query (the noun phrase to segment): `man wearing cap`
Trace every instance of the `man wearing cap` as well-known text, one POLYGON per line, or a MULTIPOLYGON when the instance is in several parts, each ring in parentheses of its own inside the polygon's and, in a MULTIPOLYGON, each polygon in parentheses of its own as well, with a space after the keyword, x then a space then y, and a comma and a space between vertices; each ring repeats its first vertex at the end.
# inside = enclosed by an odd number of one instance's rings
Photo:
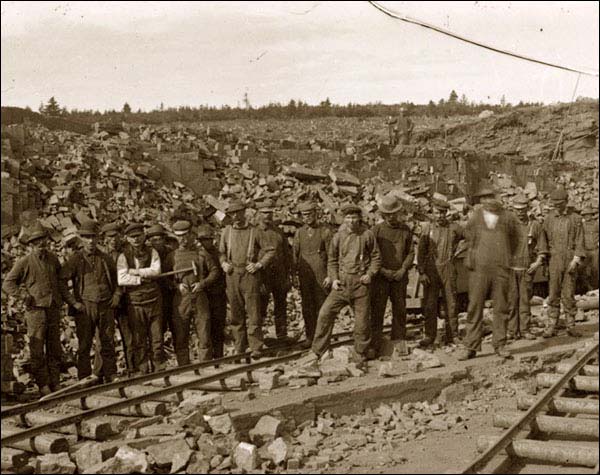
MULTIPOLYGON (((259 213, 257 226, 266 242, 275 249, 275 254, 268 266, 261 271, 263 283, 267 294, 261 296, 261 317, 265 322, 269 297, 273 296, 274 312, 274 320, 277 340, 285 340, 287 336, 287 294, 291 287, 291 273, 292 261, 291 250, 287 238, 283 232, 273 221, 274 202, 268 199, 257 206, 259 213)), ((259 259, 265 254, 262 250, 259 254, 259 259)))
POLYGON ((190 221, 176 221, 173 227, 173 231, 179 242, 179 247, 167 256, 164 267, 165 272, 187 270, 173 275, 172 281, 176 290, 173 301, 174 344, 178 365, 183 366, 190 363, 189 346, 189 338, 190 320, 194 320, 196 334, 198 339, 197 353, 200 361, 212 359, 211 317, 206 289, 215 282, 218 276, 218 271, 216 265, 208 254, 203 248, 196 245, 196 237, 192 231, 192 227, 190 221))
POLYGON ((226 284, 225 275, 219 264, 219 252, 214 240, 215 233, 212 227, 208 224, 203 224, 199 226, 197 235, 201 246, 212 259, 218 276, 212 284, 207 285, 206 290, 211 318, 211 323, 210 328, 213 354, 213 358, 221 358, 224 354, 224 345, 226 318, 227 299, 226 298, 226 284))
POLYGON ((119 304, 121 295, 117 287, 116 267, 114 261, 97 247, 98 239, 97 224, 93 221, 86 221, 80 226, 79 235, 83 247, 71 256, 62 268, 59 276, 64 300, 81 314, 76 318, 76 330, 79 344, 77 362, 78 376, 81 380, 92 373, 90 354, 95 334, 98 340, 95 344, 102 358, 98 361, 99 365, 94 368, 96 375, 104 378, 104 382, 111 382, 117 373, 114 343, 114 331, 115 325, 114 310, 119 304), (74 293, 68 291, 68 281, 73 283, 74 293))
POLYGON ((432 222, 425 225, 420 235, 417 250, 417 265, 419 272, 419 279, 423 286, 424 296, 425 338, 420 342, 421 346, 427 347, 434 344, 437 332, 437 317, 445 312, 446 324, 445 344, 454 344, 458 338, 458 320, 456 302, 456 287, 457 277, 455 259, 459 243, 464 237, 464 232, 459 225, 449 222, 448 217, 450 206, 447 201, 433 200, 432 222))
POLYGON ((221 235, 219 246, 220 262, 222 268, 226 275, 227 295, 231 311, 231 323, 236 352, 241 353, 245 352, 248 346, 255 357, 260 357, 264 349, 261 314, 261 300, 260 291, 261 281, 260 270, 268 266, 276 251, 265 239, 261 232, 247 223, 245 216, 246 205, 241 200, 233 200, 226 210, 233 223, 226 226, 221 235), (258 257, 262 250, 262 258, 258 257))
POLYGON ((390 195, 386 195, 381 199, 379 210, 385 222, 374 226, 372 232, 376 240, 380 255, 381 267, 379 271, 373 278, 371 290, 371 346, 374 358, 379 354, 383 338, 383 323, 386 306, 389 298, 392 308, 392 327, 391 336, 392 340, 406 340, 406 293, 408 281, 408 272, 412 266, 414 258, 413 235, 410 229, 402 220, 403 205, 397 197, 390 195))
POLYGON ((581 218, 571 211, 567 210, 568 195, 563 188, 558 188, 550 194, 550 199, 554 208, 545 219, 540 241, 540 254, 549 255, 549 278, 548 315, 550 322, 544 333, 544 337, 548 338, 555 335, 560 313, 560 304, 562 303, 566 319, 567 332, 574 336, 578 335, 573 329, 576 312, 575 298, 575 283, 577 270, 585 256, 584 239, 581 218))
POLYGON ((370 307, 370 286, 373 278, 381 269, 381 258, 376 239, 372 232, 361 221, 362 210, 354 204, 347 204, 341 210, 344 220, 338 231, 333 237, 329 248, 328 265, 328 273, 332 283, 332 289, 320 310, 312 347, 313 365, 317 365, 318 361, 329 348, 330 340, 337 314, 347 305, 352 306, 354 313, 354 357, 359 365, 365 367, 371 336, 370 307))
POLYGON ((294 268, 298 275, 301 299, 302 313, 305 325, 306 342, 305 347, 310 348, 313 340, 319 311, 325 300, 331 286, 331 281, 327 275, 328 250, 332 237, 332 233, 329 227, 323 224, 319 224, 317 220, 316 206, 313 202, 300 204, 298 208, 304 222, 303 226, 297 230, 294 236, 292 245, 294 268))
POLYGON ((161 271, 161 262, 158 252, 145 244, 144 226, 140 223, 132 223, 126 227, 125 232, 128 243, 119 257, 117 263, 118 284, 124 287, 124 292, 127 300, 128 316, 128 322, 132 332, 133 372, 147 373, 151 371, 151 360, 155 371, 164 369, 165 363, 163 348, 162 315, 160 287, 154 279, 161 271))
POLYGON ((60 312, 62 304, 62 299, 59 281, 60 263, 56 255, 48 250, 47 241, 47 232, 40 223, 36 222, 25 240, 30 250, 29 254, 17 260, 3 282, 2 290, 11 297, 19 293, 19 286, 23 285, 27 293, 25 300, 26 308, 25 319, 29 341, 31 372, 42 396, 49 394, 59 389, 60 379, 60 364, 62 350, 60 340, 60 312))
POLYGON ((584 244, 585 254, 585 264, 583 276, 586 286, 586 290, 598 289, 599 269, 599 246, 598 207, 586 206, 582 211, 584 244))
POLYGON ((505 349, 506 339, 506 326, 508 318, 508 297, 510 270, 515 252, 518 236, 516 217, 511 213, 505 210, 497 199, 493 190, 484 187, 475 196, 480 199, 481 206, 475 207, 465 229, 468 250, 464 265, 470 270, 469 279, 469 302, 468 306, 466 335, 463 342, 465 347, 457 356, 459 360, 473 358, 480 349, 483 336, 483 311, 486 298, 491 290, 493 301, 493 332, 492 343, 496 354, 504 358, 510 358, 510 353, 505 349))
POLYGON ((509 317, 507 328, 509 337, 520 338, 531 340, 536 338, 530 331, 530 322, 531 318, 530 301, 533 295, 533 279, 537 270, 543 263, 543 255, 538 253, 538 248, 542 227, 538 221, 528 216, 529 199, 523 195, 517 195, 512 202, 512 206, 517 219, 518 238, 511 268, 509 294, 509 317))

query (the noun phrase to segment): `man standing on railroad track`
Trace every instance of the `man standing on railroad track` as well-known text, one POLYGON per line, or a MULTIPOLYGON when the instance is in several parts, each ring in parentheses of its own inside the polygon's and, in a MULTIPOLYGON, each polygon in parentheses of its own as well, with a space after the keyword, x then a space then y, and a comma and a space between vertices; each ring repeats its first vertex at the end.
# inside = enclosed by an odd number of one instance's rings
POLYGON ((372 232, 376 240, 380 255, 381 267, 378 273, 374 275, 371 287, 371 346, 369 350, 369 358, 375 358, 379 356, 383 339, 383 321, 388 299, 392 302, 392 321, 391 340, 402 340, 401 348, 405 349, 406 331, 406 299, 408 280, 408 273, 413 264, 414 258, 413 234, 409 228, 403 221, 403 205, 397 197, 390 195, 386 195, 381 199, 379 210, 385 222, 373 226, 372 232))
MULTIPOLYGON (((274 312, 274 321, 277 339, 284 342, 287 338, 287 295, 291 287, 291 276, 292 261, 291 250, 287 238, 283 232, 273 221, 274 202, 268 199, 257 206, 259 213, 257 226, 266 242, 275 249, 274 257, 270 262, 261 272, 266 294, 261 295, 261 319, 265 322, 269 297, 273 296, 274 312)), ((264 251, 259 252, 259 260, 264 255, 264 251)))
POLYGON ((259 230, 247 223, 245 216, 246 205, 240 200, 232 200, 227 209, 227 214, 232 218, 232 224, 226 226, 221 235, 219 246, 220 262, 222 268, 226 275, 227 295, 231 311, 231 325, 237 353, 244 353, 249 346, 253 357, 261 357, 266 348, 263 341, 261 314, 261 276, 259 271, 267 266, 274 257, 275 249, 264 238, 259 230), (262 258, 257 257, 262 251, 262 258))
POLYGON ((510 275, 509 298, 509 319, 507 325, 507 338, 534 340, 537 338, 530 332, 530 322, 531 318, 530 301, 533 295, 533 281, 536 271, 543 263, 543 255, 538 253, 538 247, 542 230, 541 224, 536 220, 528 216, 529 206, 529 199, 523 195, 517 195, 512 201, 512 206, 518 219, 517 223, 518 239, 510 275))
POLYGON ((469 270, 469 298, 466 335, 463 342, 465 347, 456 355, 460 361, 475 357, 477 351, 481 351, 481 344, 483 336, 483 311, 486 298, 491 289, 493 301, 493 332, 492 343, 496 354, 504 358, 512 357, 510 353, 505 347, 506 341, 506 327, 508 316, 508 296, 510 271, 518 240, 518 227, 516 217, 503 208, 494 191, 488 188, 483 188, 474 195, 480 198, 481 206, 475 207, 465 229, 468 250, 465 265, 469 270))
POLYGON ((60 311, 63 303, 59 283, 60 263, 56 255, 48 250, 47 231, 37 221, 32 227, 25 241, 30 250, 29 254, 17 260, 3 282, 2 290, 11 297, 18 294, 20 284, 25 287, 27 294, 25 301, 26 308, 25 319, 29 341, 31 372, 41 395, 45 396, 60 389, 60 365, 62 349, 60 339, 60 311))
POLYGON ((424 296, 425 338, 420 342, 420 346, 429 347, 435 343, 437 331, 437 320, 441 313, 445 314, 446 322, 445 343, 449 345, 458 342, 457 288, 457 274, 455 262, 455 258, 459 243, 464 237, 464 232, 461 226, 456 223, 450 223, 448 216, 450 206, 447 201, 433 199, 433 221, 423 227, 419 240, 417 251, 417 265, 419 272, 419 279, 423 286, 424 296))
POLYGON ((212 342, 213 358, 221 358, 224 354, 224 348, 227 304, 226 295, 226 284, 225 275, 219 264, 219 252, 214 240, 215 233, 213 228, 208 224, 203 224, 199 226, 197 236, 202 247, 212 259, 218 274, 214 282, 208 285, 206 290, 211 318, 211 338, 212 342))
POLYGON ((161 273, 161 264, 158 252, 144 243, 146 239, 143 223, 132 223, 125 228, 128 244, 118 258, 117 265, 118 284, 124 287, 124 291, 127 299, 128 317, 128 322, 132 332, 133 372, 148 373, 152 371, 151 362, 154 367, 154 371, 160 371, 166 367, 163 347, 162 316, 160 288, 157 282, 153 279, 161 273))
POLYGON ((188 269, 187 271, 175 274, 172 278, 176 290, 173 301, 174 344, 178 365, 183 366, 190 363, 189 346, 190 323, 193 319, 198 342, 197 350, 199 362, 209 360, 213 357, 211 327, 211 314, 206 289, 218 279, 218 269, 209 254, 201 247, 196 245, 196 237, 192 230, 191 222, 185 221, 177 221, 173 226, 173 231, 179 241, 179 247, 168 255, 163 267, 165 272, 188 269))
POLYGON ((549 255, 549 283, 548 310, 549 323, 543 335, 546 339, 555 335, 560 314, 560 306, 562 302, 566 320, 567 333, 573 336, 579 336, 573 328, 575 324, 576 307, 574 298, 575 290, 576 272, 586 254, 584 246, 584 236, 581 218, 567 208, 568 194, 563 188, 558 188, 550 194, 550 199, 554 208, 547 216, 544 223, 540 243, 540 254, 549 255))
POLYGON ((362 212, 361 208, 354 204, 347 204, 340 210, 345 220, 333 238, 329 248, 328 265, 328 273, 332 283, 332 289, 320 310, 313 342, 310 362, 305 369, 309 372, 315 370, 320 359, 329 348, 336 316, 345 306, 350 305, 354 312, 354 358, 358 367, 366 369, 367 352, 370 346, 371 334, 370 309, 371 281, 381 268, 381 257, 375 236, 361 220, 362 212))
POLYGON ((292 248, 293 252, 294 270, 298 275, 299 289, 301 297, 302 314, 304 319, 306 339, 304 348, 310 348, 313 340, 319 311, 325 300, 331 286, 331 281, 327 274, 328 250, 333 234, 327 225, 317 223, 317 206, 312 202, 299 204, 298 209, 304 222, 303 226, 297 230, 294 236, 292 248))
POLYGON ((90 354, 95 337, 96 341, 95 349, 100 353, 99 364, 94 366, 94 374, 106 382, 111 382, 117 374, 114 341, 115 320, 114 311, 119 305, 121 295, 117 285, 116 265, 110 256, 98 249, 98 227, 95 221, 86 221, 80 226, 79 235, 82 245, 82 249, 74 253, 63 266, 59 276, 63 298, 72 307, 79 312, 75 322, 79 348, 77 361, 78 379, 84 379, 92 373, 90 354), (74 293, 68 291, 68 281, 72 281, 74 293))
POLYGON ((585 259, 583 273, 583 277, 587 292, 590 290, 598 289, 599 277, 599 233, 598 210, 597 206, 588 205, 582 210, 585 259))

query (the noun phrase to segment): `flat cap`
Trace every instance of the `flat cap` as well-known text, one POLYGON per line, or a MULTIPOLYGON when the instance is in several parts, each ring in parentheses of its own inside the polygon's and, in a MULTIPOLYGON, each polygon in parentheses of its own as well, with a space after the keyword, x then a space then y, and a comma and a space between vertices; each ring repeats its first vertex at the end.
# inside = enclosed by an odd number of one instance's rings
POLYGON ((158 224, 152 226, 147 230, 146 234, 148 238, 155 236, 161 235, 165 235, 166 231, 162 225, 158 224))
POLYGON ((124 231, 126 235, 131 236, 142 234, 144 233, 144 227, 142 223, 131 223, 126 227, 124 231))
POLYGON ((121 227, 119 223, 115 221, 116 222, 109 223, 101 227, 100 232, 101 230, 101 233, 107 236, 114 236, 120 233, 120 227, 121 227))
POLYGON ((362 211, 360 207, 352 203, 350 203, 343 206, 342 205, 341 212, 343 216, 345 216, 351 214, 357 214, 362 215, 362 211))
POLYGON ((307 212, 311 212, 316 210, 317 208, 316 204, 312 202, 304 202, 299 205, 298 206, 297 208, 299 213, 307 212))
POLYGON ((214 231, 212 227, 208 224, 202 224, 198 229, 197 237, 200 239, 212 239, 214 236, 214 231))
POLYGON ((440 210, 447 210, 450 208, 450 204, 446 201, 439 199, 433 199, 432 202, 433 207, 434 207, 440 210))
POLYGON ((47 236, 48 234, 47 230, 43 227, 39 221, 36 221, 34 225, 31 227, 30 231, 25 240, 26 243, 29 243, 37 239, 43 238, 47 236))
POLYGON ((176 236, 180 236, 186 234, 190 231, 191 227, 191 223, 188 221, 184 220, 180 220, 180 221, 175 222, 173 226, 173 231, 176 236))
POLYGON ((512 207, 516 209, 521 209, 526 208, 529 204, 529 199, 524 195, 518 195, 513 198, 512 203, 512 207))
POLYGON ((584 208, 581 212, 582 215, 590 215, 598 213, 598 209, 597 207, 595 208, 589 205, 585 207, 584 208))
POLYGON ((79 229, 79 235, 82 236, 96 236, 98 233, 98 225, 96 221, 88 220, 87 220, 82 223, 80 228, 79 229))
POLYGON ((489 187, 482 187, 472 196, 476 197, 491 196, 496 194, 496 191, 489 187))
POLYGON ((231 213, 246 209, 246 206, 243 201, 239 200, 232 200, 229 204, 226 210, 227 213, 231 213))
POLYGON ((558 188, 553 191, 550 194, 549 198, 553 201, 567 201, 568 199, 568 195, 566 191, 562 188, 558 188))

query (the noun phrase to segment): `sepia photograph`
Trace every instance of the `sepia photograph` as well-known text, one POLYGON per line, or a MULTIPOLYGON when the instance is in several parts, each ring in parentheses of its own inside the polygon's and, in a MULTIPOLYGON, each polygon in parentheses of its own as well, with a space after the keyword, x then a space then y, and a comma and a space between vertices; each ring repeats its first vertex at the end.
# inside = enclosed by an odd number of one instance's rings
POLYGON ((1 474, 439 474, 599 474, 599 1, 1 1, 1 474))

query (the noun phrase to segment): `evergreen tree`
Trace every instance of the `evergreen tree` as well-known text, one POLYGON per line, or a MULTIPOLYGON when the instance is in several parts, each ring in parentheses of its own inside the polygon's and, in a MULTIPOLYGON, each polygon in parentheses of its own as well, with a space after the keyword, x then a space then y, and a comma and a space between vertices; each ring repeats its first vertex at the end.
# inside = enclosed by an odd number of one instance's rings
POLYGON ((448 102, 451 103, 456 103, 458 100, 458 95, 455 90, 452 90, 449 97, 448 102))
POLYGON ((45 115, 53 117, 53 116, 57 116, 61 115, 61 109, 58 103, 54 97, 55 96, 52 96, 44 108, 42 113, 45 115))
POLYGON ((122 111, 125 114, 129 114, 131 113, 131 109, 130 105, 126 102, 123 106, 122 111))

